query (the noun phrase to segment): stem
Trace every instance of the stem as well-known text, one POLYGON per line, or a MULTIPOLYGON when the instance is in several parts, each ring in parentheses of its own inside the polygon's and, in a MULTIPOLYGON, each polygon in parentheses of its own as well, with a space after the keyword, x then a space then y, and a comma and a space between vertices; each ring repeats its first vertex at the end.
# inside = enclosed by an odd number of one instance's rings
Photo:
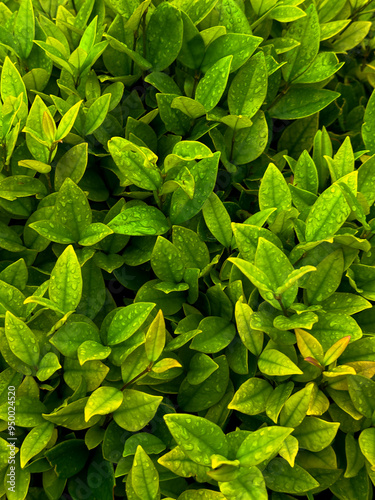
POLYGON ((122 388, 120 390, 122 391, 132 384, 144 375, 150 372, 152 368, 153 364, 153 362, 151 362, 147 367, 147 368, 128 382, 124 384, 122 388))
POLYGON ((147 51, 146 53, 146 20, 147 10, 149 9, 146 9, 142 17, 142 23, 143 41, 143 56, 146 60, 147 51))
POLYGON ((49 155, 47 163, 50 164, 52 160, 52 154, 54 149, 52 145, 51 148, 49 150, 49 155))
POLYGON ((280 295, 276 295, 275 298, 277 300, 281 307, 283 313, 285 317, 289 317, 287 310, 282 302, 282 299, 280 295))
POLYGON ((192 93, 192 98, 194 99, 197 86, 199 82, 200 76, 200 72, 196 72, 195 75, 194 79, 194 83, 192 93))
MULTIPOLYGON (((136 49, 136 45, 138 34, 138 33, 136 30, 134 33, 133 48, 132 46, 133 53, 136 49)), ((132 58, 131 63, 130 74, 132 75, 134 71, 134 61, 132 58)))
POLYGON ((288 91, 290 88, 290 84, 286 84, 285 88, 281 91, 281 92, 274 100, 268 108, 268 110, 272 108, 288 91))
POLYGON ((157 191, 155 191, 157 190, 153 191, 153 195, 159 209, 163 208, 162 207, 161 199, 160 198, 157 191))

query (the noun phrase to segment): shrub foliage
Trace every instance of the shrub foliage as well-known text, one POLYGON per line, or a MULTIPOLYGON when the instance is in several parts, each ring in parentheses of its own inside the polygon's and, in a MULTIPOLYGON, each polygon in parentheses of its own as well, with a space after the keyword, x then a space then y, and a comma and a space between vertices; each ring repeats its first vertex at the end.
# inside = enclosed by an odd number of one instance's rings
POLYGON ((117 497, 132 500, 285 500, 297 497, 370 500, 375 479, 375 255, 372 242, 375 231, 375 76, 373 25, 374 0, 11 0, 0 3, 1 117, 0 238, 0 498, 12 500, 109 500, 117 497))

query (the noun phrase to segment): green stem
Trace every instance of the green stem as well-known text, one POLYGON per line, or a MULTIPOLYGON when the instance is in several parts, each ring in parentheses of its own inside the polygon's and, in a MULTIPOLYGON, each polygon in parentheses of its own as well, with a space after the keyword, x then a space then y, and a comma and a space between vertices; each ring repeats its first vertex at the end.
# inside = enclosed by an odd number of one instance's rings
POLYGON ((146 9, 142 17, 142 24, 143 42, 143 56, 146 60, 147 58, 146 56, 147 54, 146 48, 147 50, 146 43, 146 20, 147 10, 149 9, 146 9))
POLYGON ((277 295, 276 297, 275 295, 275 299, 277 300, 281 307, 283 313, 285 317, 289 317, 287 310, 284 305, 282 301, 282 300, 281 296, 277 295))
POLYGON ((125 390, 128 386, 132 384, 144 375, 150 372, 152 368, 153 364, 152 361, 147 367, 147 368, 128 382, 124 384, 122 388, 120 389, 121 391, 125 390))
POLYGON ((195 96, 196 89, 197 87, 199 82, 200 76, 200 72, 196 72, 195 75, 194 79, 194 83, 192 93, 192 97, 194 100, 195 96))
POLYGON ((290 85, 288 82, 285 87, 281 92, 274 100, 268 108, 268 110, 272 108, 288 91, 290 89, 290 85))

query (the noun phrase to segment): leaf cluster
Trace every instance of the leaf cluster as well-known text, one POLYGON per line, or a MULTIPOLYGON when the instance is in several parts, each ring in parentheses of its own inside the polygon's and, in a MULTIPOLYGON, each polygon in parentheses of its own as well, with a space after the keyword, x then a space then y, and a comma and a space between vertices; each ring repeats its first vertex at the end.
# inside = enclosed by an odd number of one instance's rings
POLYGON ((284 500, 305 497, 311 499, 370 500, 375 482, 375 80, 373 0, 9 0, 0 3, 0 500, 112 500, 284 500), (16 446, 10 456, 9 437, 16 446), (8 483, 14 470, 15 484, 8 483))

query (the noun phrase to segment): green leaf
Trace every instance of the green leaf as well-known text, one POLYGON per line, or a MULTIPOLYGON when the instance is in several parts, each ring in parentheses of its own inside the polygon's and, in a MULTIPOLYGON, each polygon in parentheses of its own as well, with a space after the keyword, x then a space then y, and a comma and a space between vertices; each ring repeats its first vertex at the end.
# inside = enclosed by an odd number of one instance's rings
POLYGON ((322 347, 318 340, 314 336, 307 332, 302 329, 297 328, 295 331, 297 342, 298 348, 303 357, 306 358, 310 357, 316 359, 319 363, 323 364, 324 352, 322 347))
POLYGON ((162 212, 154 207, 143 205, 128 207, 107 224, 115 233, 135 236, 158 235, 166 233, 169 229, 169 225, 167 220, 162 212))
MULTIPOLYGON (((275 290, 284 284, 293 269, 292 265, 286 256, 277 246, 263 238, 260 236, 255 257, 255 266, 266 275, 272 286, 272 290, 275 290)), ((294 301, 298 291, 298 286, 295 284, 283 293, 282 297, 282 301, 285 307, 289 307, 294 301)), ((275 305, 279 310, 281 307, 277 302, 275 305)))
POLYGON ((25 309, 24 305, 25 297, 23 293, 13 286, 3 281, 0 281, 0 310, 1 314, 5 314, 8 311, 17 316, 23 317, 25 313, 25 309))
POLYGON ((137 52, 129 48, 126 44, 121 42, 107 33, 104 36, 109 40, 110 46, 118 52, 125 53, 128 57, 134 61, 141 70, 147 70, 151 68, 152 64, 148 61, 137 52))
POLYGON ((82 277, 81 268, 74 250, 70 244, 64 251, 57 260, 56 264, 51 273, 49 288, 49 298, 65 313, 76 309, 81 299, 82 293, 82 277))
POLYGON ((293 382, 288 382, 279 385, 274 389, 267 402, 266 411, 267 416, 275 423, 277 423, 278 417, 285 403, 288 399, 292 391, 294 386, 293 382))
MULTIPOLYGON (((347 434, 345 437, 345 447, 347 466, 344 475, 345 478, 350 478, 355 477, 362 468, 365 462, 364 457, 359 446, 358 440, 354 438, 353 434, 347 434)), ((367 445, 366 436, 364 440, 367 445)))
POLYGON ((342 249, 338 249, 331 253, 320 262, 316 267, 316 272, 311 275, 305 285, 306 289, 308 304, 318 304, 332 295, 341 283, 342 276, 344 269, 344 259, 342 249))
POLYGON ((177 401, 181 408, 185 411, 193 412, 207 410, 221 401, 226 392, 227 385, 229 380, 229 368, 226 356, 222 355, 215 358, 215 363, 219 364, 219 368, 212 373, 205 381, 198 385, 191 384, 185 379, 182 383, 179 392, 177 401))
POLYGON ((311 88, 307 89, 303 88, 292 88, 276 102, 269 109, 270 116, 282 120, 288 120, 299 119, 310 116, 324 109, 325 108, 341 95, 336 92, 324 89, 317 89, 311 88))
POLYGON ((156 436, 149 433, 145 432, 143 433, 138 433, 131 436, 126 440, 124 448, 123 456, 135 455, 138 446, 141 445, 144 450, 149 454, 158 454, 165 450, 166 446, 164 442, 156 436))
POLYGON ((333 44, 333 50, 336 52, 344 52, 349 50, 353 48, 361 42, 365 38, 369 31, 371 27, 371 23, 367 21, 353 21, 344 32, 339 35, 339 36, 333 44))
POLYGON ((10 500, 23 500, 27 497, 31 478, 31 473, 27 470, 21 468, 19 458, 17 454, 13 463, 16 465, 9 464, 8 468, 4 470, 4 485, 6 489, 6 498, 10 500), (10 479, 16 475, 17 479, 13 488, 11 487, 12 483, 5 482, 10 479))
POLYGON ((113 317, 108 329, 107 338, 108 345, 116 345, 126 340, 134 334, 142 325, 145 322, 155 305, 154 303, 138 302, 119 309, 113 317))
POLYGON ((278 452, 285 440, 293 430, 293 429, 287 427, 273 426, 259 429, 244 439, 237 452, 236 457, 240 462, 242 466, 249 467, 256 465, 268 459, 278 452))
POLYGON ((243 11, 235 0, 223 0, 215 6, 219 12, 218 24, 226 27, 228 32, 241 33, 251 33, 251 30, 248 19, 243 11))
POLYGON ((111 352, 111 348, 103 345, 93 340, 86 340, 78 347, 77 352, 77 356, 80 363, 82 366, 86 361, 95 360, 99 360, 107 358, 111 352))
POLYGON ((132 432, 137 432, 146 426, 153 418, 163 398, 160 396, 155 396, 132 389, 123 389, 123 401, 119 408, 113 413, 113 417, 116 423, 125 430, 132 432))
POLYGON ((359 264, 355 265, 352 265, 348 270, 346 274, 352 287, 359 293, 364 297, 368 299, 373 300, 375 296, 375 278, 374 267, 359 264))
POLYGON ((283 284, 276 289, 276 293, 278 294, 282 294, 294 285, 301 278, 306 274, 311 272, 316 271, 316 268, 312 266, 302 266, 301 268, 293 270, 288 276, 283 284))
POLYGON ((92 246, 102 240, 107 236, 113 233, 111 229, 103 223, 98 222, 96 223, 92 223, 81 232, 79 242, 78 240, 79 245, 84 246, 92 246))
POLYGON ((45 456, 59 477, 63 479, 66 479, 73 476, 83 469, 88 458, 89 452, 85 444, 84 440, 78 439, 71 439, 60 443, 45 452, 45 456))
POLYGON ((226 87, 227 82, 233 57, 231 56, 226 56, 219 60, 207 71, 205 75, 199 83, 196 89, 195 98, 198 102, 202 104, 207 112, 213 109, 217 105, 221 98, 226 87))
POLYGON ((20 464, 23 469, 28 461, 44 449, 47 445, 52 437, 54 429, 54 425, 49 422, 44 422, 31 430, 27 435, 23 441, 21 446, 20 453, 20 464))
POLYGON ((177 59, 185 66, 192 69, 199 69, 203 59, 205 51, 205 46, 204 41, 197 28, 194 26, 193 19, 190 15, 186 15, 182 10, 183 30, 183 37, 182 46, 177 59))
POLYGON ((267 71, 265 57, 262 51, 255 55, 242 67, 233 80, 229 89, 228 98, 228 104, 231 115, 243 115, 252 118, 262 105, 267 93, 267 71))
POLYGON ((209 13, 214 7, 218 0, 175 0, 173 3, 180 9, 187 13, 195 25, 203 20, 209 13))
POLYGON ((247 34, 230 32, 224 36, 220 36, 214 40, 208 46, 200 69, 205 72, 221 59, 227 56, 233 55, 233 58, 230 71, 233 72, 240 68, 249 58, 262 41, 262 38, 247 34))
POLYGON ((121 404, 123 400, 123 393, 114 387, 98 387, 90 396, 87 401, 84 412, 86 422, 92 417, 96 415, 107 415, 113 412, 118 409, 121 404))
POLYGON ((19 95, 23 94, 23 100, 26 104, 27 100, 27 94, 25 85, 21 76, 17 69, 13 64, 9 58, 10 57, 5 57, 1 73, 1 98, 3 102, 10 96, 17 98, 19 95))
POLYGON ((267 406, 267 401, 273 389, 271 385, 265 380, 253 377, 255 378, 250 378, 239 387, 230 403, 229 402, 228 408, 237 410, 248 415, 256 415, 265 411, 267 406))
POLYGON ((313 206, 306 221, 306 231, 305 236, 307 242, 313 241, 317 241, 332 237, 343 224, 350 213, 350 209, 345 199, 344 195, 338 186, 332 185, 321 194, 313 206))
POLYGON ((57 410, 47 414, 43 414, 43 418, 59 426, 65 427, 72 430, 80 430, 92 427, 101 419, 100 415, 95 416, 87 422, 84 417, 84 409, 88 400, 88 397, 84 397, 57 409, 57 410))
POLYGON ((319 486, 319 484, 308 472, 298 465, 296 464, 292 468, 283 458, 274 458, 267 466, 263 473, 267 486, 274 491, 295 494, 301 494, 319 486))
POLYGON ((281 5, 280 6, 276 6, 276 8, 271 10, 270 15, 271 18, 276 20, 280 22, 291 22, 306 16, 306 13, 301 9, 297 7, 290 5, 285 6, 281 5))
POLYGON ((322 345, 326 351, 333 343, 349 335, 351 336, 351 342, 362 337, 362 331, 357 322, 349 316, 345 314, 328 313, 322 314, 318 312, 319 319, 318 323, 314 324, 312 329, 312 333, 322 345))
POLYGON ((189 169, 195 181, 195 191, 192 199, 180 188, 173 193, 170 208, 170 217, 173 224, 180 224, 185 222, 199 213, 204 204, 212 192, 216 181, 220 152, 215 152, 212 157, 204 158, 190 167, 189 169))
POLYGON ((201 417, 188 414, 168 414, 163 417, 173 437, 186 455, 197 464, 205 466, 211 466, 211 455, 216 454, 226 457, 228 451, 228 445, 223 432, 217 425, 201 417))
POLYGON ((153 71, 162 71, 172 64, 177 57, 182 46, 183 32, 183 23, 180 12, 172 5, 168 3, 161 3, 154 11, 148 23, 146 35, 146 51, 147 59, 151 62, 153 71))
MULTIPOLYGON (((373 91, 367 104, 365 112, 363 119, 362 130, 362 136, 365 146, 369 150, 371 155, 375 154, 375 141, 374 137, 375 129, 375 121, 374 117, 375 109, 375 91, 373 91)), ((359 170, 359 180, 361 176, 360 174, 362 169, 362 177, 364 173, 363 171, 367 169, 362 165, 359 170)), ((373 170, 373 161, 367 166, 371 166, 373 170)), ((370 158, 367 163, 371 160, 370 158)))
POLYGON ((368 308, 372 307, 369 301, 360 296, 354 294, 339 292, 335 292, 327 299, 320 304, 325 311, 335 313, 343 313, 349 315, 354 314, 368 308))
POLYGON ((39 179, 24 175, 13 175, 15 176, 4 177, 0 182, 0 188, 1 198, 12 201, 17 199, 34 195, 38 198, 43 198, 46 194, 46 189, 39 179))
POLYGON ((191 230, 182 226, 173 226, 172 239, 174 246, 179 250, 182 260, 187 268, 194 268, 203 269, 210 263, 209 252, 207 246, 200 238, 198 234, 191 230))
MULTIPOLYGON (((29 428, 30 427, 34 427, 45 422, 41 414, 46 411, 45 405, 40 401, 34 397, 28 396, 17 396, 14 409, 15 411, 15 422, 16 426, 29 428)), ((0 417, 3 421, 8 419, 8 402, 6 402, 0 406, 0 417)))
POLYGON ((143 449, 141 445, 139 445, 135 454, 131 472, 132 485, 138 497, 147 500, 154 500, 158 498, 159 488, 159 474, 152 461, 143 449))
POLYGON ((288 330, 296 328, 304 328, 311 329, 314 324, 318 322, 318 316, 311 311, 304 311, 299 314, 295 314, 289 317, 282 315, 276 317, 273 322, 273 326, 281 330, 288 330))
POLYGON ((354 165, 355 161, 352 147, 351 142, 348 136, 344 141, 335 155, 333 160, 326 158, 331 173, 332 181, 334 182, 344 176, 350 173, 354 170, 354 165))
POLYGON ((172 93, 160 93, 156 94, 156 98, 160 116, 166 127, 168 131, 181 135, 186 135, 191 125, 191 119, 183 112, 178 109, 175 109, 171 106, 174 99, 180 96, 180 91, 178 94, 172 93))
POLYGON ((228 346, 233 339, 236 333, 234 325, 223 317, 208 316, 199 323, 198 328, 202 332, 195 336, 190 346, 193 349, 206 353, 215 353, 228 346))
POLYGON ((85 171, 88 159, 88 143, 81 143, 74 146, 67 151, 59 160, 56 166, 55 173, 54 183, 56 191, 60 189, 67 177, 77 184, 81 179, 85 171))
POLYGON ((297 427, 304 419, 306 415, 310 405, 311 397, 314 386, 313 384, 310 384, 305 387, 294 394, 287 400, 281 411, 280 416, 280 424, 284 426, 297 427))
MULTIPOLYGON (((91 223, 92 219, 91 209, 88 201, 82 190, 68 177, 65 180, 59 191, 56 201, 53 220, 60 224, 69 228, 69 233, 73 234, 76 241, 80 239, 80 237, 91 223)), ((52 223, 52 230, 53 228, 53 221, 52 223)))
MULTIPOLYGON (((159 463, 170 470, 177 475, 183 477, 195 477, 199 480, 203 482, 207 481, 207 473, 211 468, 199 465, 192 461, 182 450, 178 445, 169 452, 164 455, 158 459, 158 463, 159 463)), ((192 491, 190 489, 186 492, 182 494, 185 494, 192 491)))
POLYGON ((231 500, 236 500, 242 498, 250 500, 267 500, 268 497, 263 476, 259 469, 256 467, 250 467, 248 468, 242 468, 237 476, 230 481, 219 482, 220 491, 224 494, 226 499, 231 500))
POLYGON ((258 362, 259 370, 266 375, 275 376, 280 376, 296 374, 301 374, 303 373, 286 355, 281 352, 274 349, 268 349, 263 351, 259 357, 258 362))
POLYGON ((129 141, 120 137, 113 137, 108 143, 108 148, 113 159, 123 175, 132 183, 139 187, 149 190, 156 190, 160 188, 162 183, 161 175, 156 165, 149 161, 146 152, 129 141))
POLYGON ((211 194, 203 206, 202 210, 203 216, 207 226, 210 231, 220 243, 226 247, 230 247, 232 239, 231 219, 225 207, 218 196, 214 193, 211 194))
POLYGON ((284 79, 288 82, 292 81, 306 71, 317 55, 319 50, 320 38, 319 18, 314 5, 310 5, 306 10, 306 16, 291 24, 284 36, 291 38, 299 42, 298 46, 282 55, 280 60, 288 63, 282 67, 284 79))
MULTIPOLYGON (((261 290, 264 290, 268 292, 272 291, 272 285, 268 277, 264 272, 259 269, 254 265, 242 259, 238 258, 234 258, 230 257, 228 260, 234 264, 253 284, 261 290)), ((272 296, 273 299, 273 293, 272 296)))
POLYGON ((260 236, 271 242, 279 248, 282 249, 282 243, 278 237, 273 233, 266 229, 255 225, 250 225, 250 221, 247 223, 232 223, 232 226, 237 245, 242 257, 250 262, 254 262, 256 251, 260 236))
POLYGON ((55 138, 56 141, 60 141, 68 135, 74 125, 76 119, 81 105, 83 101, 80 101, 74 105, 65 113, 60 121, 58 126, 57 131, 55 138))
POLYGON ((366 417, 371 418, 373 413, 375 410, 375 382, 367 378, 360 375, 348 375, 347 377, 349 392, 352 401, 357 411, 366 417))
POLYGON ((41 381, 44 381, 51 377, 57 370, 61 368, 58 358, 54 352, 49 352, 44 355, 39 364, 38 370, 36 374, 37 378, 41 381))
POLYGON ((274 164, 270 163, 261 181, 259 192, 259 205, 261 210, 273 208, 278 209, 269 218, 270 222, 274 221, 276 217, 276 214, 291 207, 291 195, 284 177, 278 168, 274 164))
POLYGON ((250 322, 251 316, 253 312, 249 305, 240 301, 242 300, 240 299, 236 302, 235 311, 235 316, 237 329, 240 337, 243 343, 250 352, 255 355, 259 356, 262 350, 263 344, 263 332, 257 330, 253 330, 250 326, 250 322))
POLYGON ((22 160, 18 162, 18 165, 21 166, 34 170, 40 173, 47 173, 51 171, 51 166, 36 160, 22 160))
POLYGON ((176 283, 180 282, 183 276, 184 268, 179 250, 167 239, 159 236, 156 241, 151 257, 151 265, 154 272, 159 279, 176 283))
POLYGON ((368 428, 363 430, 360 435, 358 441, 361 451, 367 460, 370 462, 372 470, 375 466, 375 428, 368 428))
POLYGON ((38 364, 40 353, 39 345, 36 337, 32 331, 23 321, 12 314, 11 312, 7 311, 5 317, 5 334, 10 348, 14 354, 26 364, 33 367, 38 364))
POLYGON ((300 447, 313 452, 317 452, 321 451, 331 444, 337 433, 340 423, 336 422, 330 422, 314 417, 310 416, 305 418, 301 424, 294 430, 293 434, 298 440, 300 447))
POLYGON ((51 344, 55 346, 64 356, 77 359, 77 350, 84 342, 89 341, 99 343, 100 339, 97 327, 91 323, 80 321, 72 321, 70 320, 59 328, 50 340, 51 344))
POLYGON ((156 316, 150 325, 146 334, 145 345, 146 354, 149 361, 152 362, 158 360, 163 351, 165 345, 166 337, 165 323, 163 314, 162 310, 159 310, 156 316))
POLYGON ((343 353, 347 346, 351 338, 350 336, 346 336, 334 343, 326 352, 323 361, 325 365, 329 365, 338 359, 341 354, 343 353))
POLYGON ((106 116, 108 111, 111 98, 111 94, 104 94, 96 100, 90 107, 86 115, 84 129, 84 135, 86 136, 92 134, 103 122, 106 116))
POLYGON ((205 107, 199 102, 193 99, 189 98, 185 96, 179 96, 174 98, 171 104, 172 108, 178 109, 188 116, 189 118, 194 119, 198 118, 202 116, 206 113, 205 107))
POLYGON ((209 376, 219 368, 219 366, 212 358, 205 354, 201 353, 196 353, 192 358, 189 365, 189 370, 186 379, 190 385, 198 385, 202 383, 207 380, 209 376))
POLYGON ((294 80, 295 83, 303 83, 308 84, 313 83, 320 82, 329 78, 337 72, 343 65, 343 63, 340 63, 336 55, 332 52, 320 52, 316 57, 312 63, 307 70, 294 80))
POLYGON ((319 184, 318 173, 314 162, 306 150, 300 155, 300 156, 293 170, 294 176, 294 185, 296 185, 300 188, 310 192, 314 194, 317 194, 319 184))
POLYGON ((32 4, 31 0, 21 0, 20 5, 14 25, 14 35, 17 41, 19 49, 19 55, 24 59, 28 58, 33 46, 33 41, 35 37, 35 26, 34 13, 32 4))
POLYGON ((294 467, 295 459, 297 454, 299 450, 299 445, 298 440, 293 436, 291 435, 287 437, 279 451, 280 456, 284 458, 292 467, 294 467))

